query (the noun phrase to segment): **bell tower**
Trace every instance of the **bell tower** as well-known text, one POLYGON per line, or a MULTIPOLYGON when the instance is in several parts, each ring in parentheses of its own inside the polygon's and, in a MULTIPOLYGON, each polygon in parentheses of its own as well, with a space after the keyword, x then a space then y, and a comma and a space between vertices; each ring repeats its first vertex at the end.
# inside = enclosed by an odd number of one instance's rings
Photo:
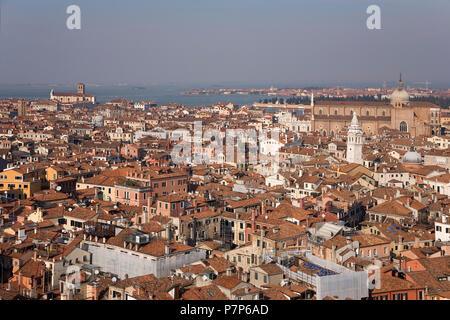
POLYGON ((364 142, 363 131, 359 123, 355 112, 354 111, 352 121, 349 127, 347 141, 347 162, 352 163, 357 163, 363 165, 362 152, 362 147, 364 142))
POLYGON ((19 117, 23 117, 26 116, 26 102, 24 100, 20 100, 18 103, 18 115, 19 117))
POLYGON ((77 86, 77 93, 80 94, 85 94, 85 84, 81 83, 80 82, 77 86))

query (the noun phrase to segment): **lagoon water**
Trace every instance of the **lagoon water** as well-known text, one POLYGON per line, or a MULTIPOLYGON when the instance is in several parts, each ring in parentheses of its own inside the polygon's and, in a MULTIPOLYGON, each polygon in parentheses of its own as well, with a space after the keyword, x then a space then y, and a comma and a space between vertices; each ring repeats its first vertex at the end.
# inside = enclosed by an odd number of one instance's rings
MULTIPOLYGON (((96 95, 98 103, 104 103, 113 99, 122 98, 136 102, 145 101, 154 101, 159 105, 166 103, 180 103, 189 107, 209 105, 219 102, 230 103, 241 105, 251 104, 262 99, 267 99, 267 96, 253 95, 188 95, 180 93, 184 90, 188 90, 191 88, 184 88, 173 86, 100 86, 90 86, 86 84, 86 93, 92 94, 96 95)), ((58 92, 76 92, 76 87, 48 86, 24 86, 4 86, 0 87, 0 100, 8 98, 37 99, 49 99, 51 88, 58 92)))

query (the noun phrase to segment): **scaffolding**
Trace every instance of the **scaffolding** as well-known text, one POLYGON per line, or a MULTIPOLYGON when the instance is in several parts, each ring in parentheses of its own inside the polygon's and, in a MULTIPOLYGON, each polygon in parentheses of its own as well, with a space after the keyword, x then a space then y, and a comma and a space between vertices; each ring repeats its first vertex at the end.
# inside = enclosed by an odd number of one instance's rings
POLYGON ((301 282, 315 289, 316 293, 316 299, 321 300, 328 296, 340 299, 349 299, 360 300, 369 296, 369 288, 368 271, 354 271, 332 262, 320 258, 315 256, 308 250, 282 251, 278 258, 271 254, 265 254, 262 260, 266 263, 275 262, 283 271, 286 276, 295 281, 301 282), (299 271, 294 272, 280 262, 290 256, 297 256, 307 263, 304 266, 312 271, 311 273, 299 271))

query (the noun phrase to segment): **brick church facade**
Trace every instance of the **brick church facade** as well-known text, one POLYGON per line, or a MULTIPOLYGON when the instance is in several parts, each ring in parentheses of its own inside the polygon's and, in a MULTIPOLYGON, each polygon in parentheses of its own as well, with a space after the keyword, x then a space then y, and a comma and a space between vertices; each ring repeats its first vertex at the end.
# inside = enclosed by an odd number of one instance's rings
POLYGON ((312 131, 319 131, 323 136, 334 135, 341 131, 346 131, 352 120, 352 113, 356 112, 360 124, 364 132, 369 135, 378 134, 378 129, 385 127, 411 133, 411 137, 423 135, 432 135, 440 133, 440 107, 432 103, 409 101, 409 95, 403 87, 403 83, 400 77, 399 88, 395 90, 390 97, 390 103, 382 102, 342 101, 317 101, 312 107, 312 131))

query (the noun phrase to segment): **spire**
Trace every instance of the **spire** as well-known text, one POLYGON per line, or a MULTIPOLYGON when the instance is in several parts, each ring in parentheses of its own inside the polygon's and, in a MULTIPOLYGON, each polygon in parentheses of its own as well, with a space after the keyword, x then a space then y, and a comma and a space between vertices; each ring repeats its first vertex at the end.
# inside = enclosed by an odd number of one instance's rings
POLYGON ((403 89, 403 86, 402 75, 400 72, 400 79, 399 77, 398 87, 399 89, 403 89))
POLYGON ((357 117, 356 112, 353 112, 353 118, 351 124, 351 126, 359 126, 358 120, 357 117))
POLYGON ((313 108, 314 104, 314 95, 312 92, 311 97, 311 105, 313 108))

